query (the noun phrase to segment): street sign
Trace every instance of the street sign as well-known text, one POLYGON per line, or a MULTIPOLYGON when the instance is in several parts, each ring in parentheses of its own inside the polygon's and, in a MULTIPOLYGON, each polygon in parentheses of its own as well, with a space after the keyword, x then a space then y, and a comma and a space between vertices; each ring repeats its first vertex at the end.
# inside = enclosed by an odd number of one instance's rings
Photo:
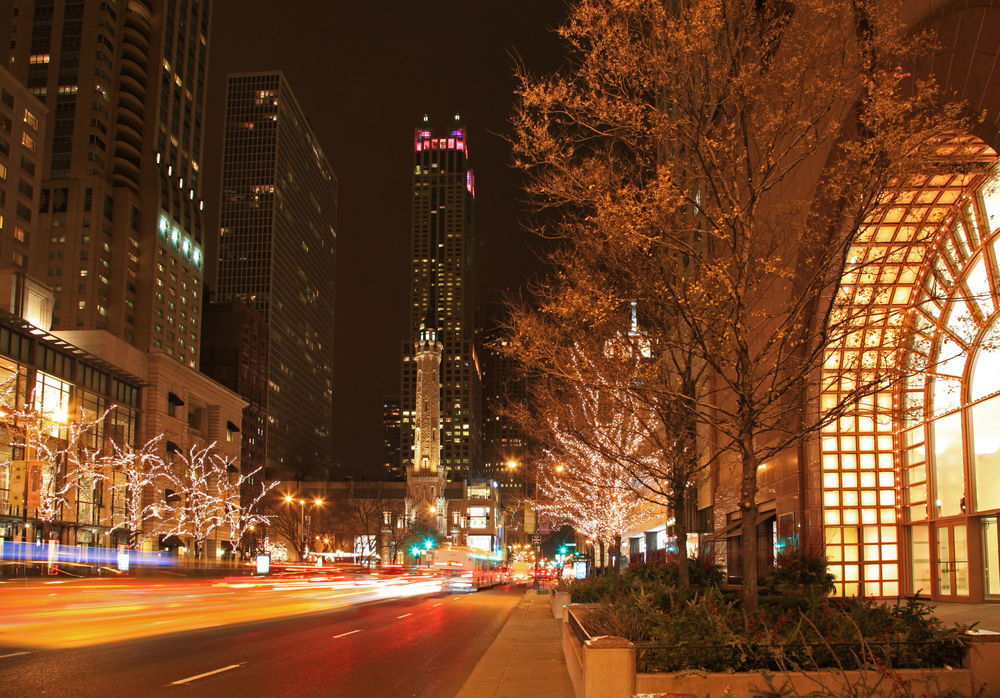
POLYGON ((541 544, 541 536, 537 535, 533 536, 532 537, 532 544, 537 546, 541 544))

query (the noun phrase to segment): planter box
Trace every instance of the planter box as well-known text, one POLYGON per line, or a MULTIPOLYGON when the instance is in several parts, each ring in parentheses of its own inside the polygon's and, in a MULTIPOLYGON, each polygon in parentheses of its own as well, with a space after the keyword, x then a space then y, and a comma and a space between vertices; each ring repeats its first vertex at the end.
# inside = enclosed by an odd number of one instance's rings
MULTIPOLYGON (((737 696, 753 696, 755 689, 762 692, 780 689, 788 683, 796 696, 823 690, 825 695, 848 695, 844 688, 848 686, 866 686, 859 694, 894 696, 892 677, 881 677, 875 672, 848 671, 844 672, 821 671, 817 672, 797 672, 786 675, 774 674, 771 679, 773 689, 759 672, 676 676, 669 674, 637 674, 635 680, 635 695, 663 693, 719 696, 728 688, 737 696)), ((896 672, 900 679, 910 682, 910 695, 936 695, 954 689, 965 696, 972 696, 972 672, 968 669, 904 669, 896 672)))
POLYGON ((550 608, 554 618, 559 619, 563 618, 563 609, 571 603, 571 595, 567 592, 550 592, 550 608))
MULTIPOLYGON (((591 637, 581 628, 591 610, 583 605, 574 604, 567 607, 563 618, 562 635, 564 655, 577 698, 629 698, 651 694, 663 694, 693 696, 720 695, 728 688, 738 696, 751 696, 753 690, 770 691, 768 683, 760 672, 685 675, 636 673, 636 648, 623 638, 591 637)), ((1000 635, 980 637, 968 636, 971 645, 963 669, 902 669, 895 672, 900 679, 910 682, 909 695, 937 695, 952 689, 965 696, 1000 695, 1000 635)), ((773 675, 772 684, 775 690, 789 682, 798 696, 825 688, 838 696, 846 684, 867 686, 864 695, 894 695, 892 678, 880 677, 875 671, 821 671, 773 675)))

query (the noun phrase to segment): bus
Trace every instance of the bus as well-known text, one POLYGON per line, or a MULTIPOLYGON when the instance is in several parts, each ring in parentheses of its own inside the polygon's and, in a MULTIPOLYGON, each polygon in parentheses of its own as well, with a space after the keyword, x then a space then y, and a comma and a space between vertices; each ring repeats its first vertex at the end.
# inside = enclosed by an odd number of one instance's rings
POLYGON ((443 572, 445 576, 444 590, 454 592, 472 592, 492 587, 500 583, 501 575, 500 571, 501 553, 491 553, 487 551, 461 546, 450 546, 433 551, 432 567, 443 572))

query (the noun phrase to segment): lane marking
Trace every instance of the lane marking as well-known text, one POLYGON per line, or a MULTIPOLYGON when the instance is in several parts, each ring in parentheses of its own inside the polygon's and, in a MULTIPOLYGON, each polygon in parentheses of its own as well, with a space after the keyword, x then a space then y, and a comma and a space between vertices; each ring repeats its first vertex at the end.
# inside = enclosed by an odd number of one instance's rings
POLYGON ((22 652, 17 652, 4 655, 0 655, 0 659, 30 654, 30 651, 20 651, 22 652))
POLYGON ((174 682, 170 685, 176 685, 183 684, 202 678, 223 672, 242 667, 243 663, 232 665, 219 669, 201 674, 174 682))
POLYGON ((399 619, 401 619, 412 615, 412 613, 408 613, 397 617, 399 619))
POLYGON ((359 630, 354 630, 349 632, 343 633, 339 635, 333 636, 334 639, 338 639, 346 636, 361 632, 360 628, 359 630))
POLYGON ((432 607, 436 607, 442 605, 442 603, 437 603, 432 606, 432 607))

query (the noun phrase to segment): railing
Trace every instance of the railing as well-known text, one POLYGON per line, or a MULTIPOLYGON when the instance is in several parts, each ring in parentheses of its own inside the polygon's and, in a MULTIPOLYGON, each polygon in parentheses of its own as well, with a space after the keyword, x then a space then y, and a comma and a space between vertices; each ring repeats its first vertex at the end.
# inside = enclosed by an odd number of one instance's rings
POLYGON ((577 614, 567 609, 568 617, 567 622, 570 628, 574 633, 582 645, 592 638, 584 628, 577 616, 577 614))
POLYGON ((638 671, 655 664, 660 672, 665 665, 669 671, 704 668, 710 664, 728 665, 738 656, 742 656, 752 664, 769 664, 764 668, 779 670, 787 666, 797 666, 805 669, 838 666, 848 669, 857 667, 885 664, 895 669, 926 667, 928 656, 933 655, 939 659, 933 665, 961 666, 967 648, 960 640, 955 642, 941 641, 884 641, 797 643, 778 644, 749 642, 742 645, 684 645, 640 644, 636 646, 638 671), (921 648, 925 651, 905 653, 907 649, 921 648))

